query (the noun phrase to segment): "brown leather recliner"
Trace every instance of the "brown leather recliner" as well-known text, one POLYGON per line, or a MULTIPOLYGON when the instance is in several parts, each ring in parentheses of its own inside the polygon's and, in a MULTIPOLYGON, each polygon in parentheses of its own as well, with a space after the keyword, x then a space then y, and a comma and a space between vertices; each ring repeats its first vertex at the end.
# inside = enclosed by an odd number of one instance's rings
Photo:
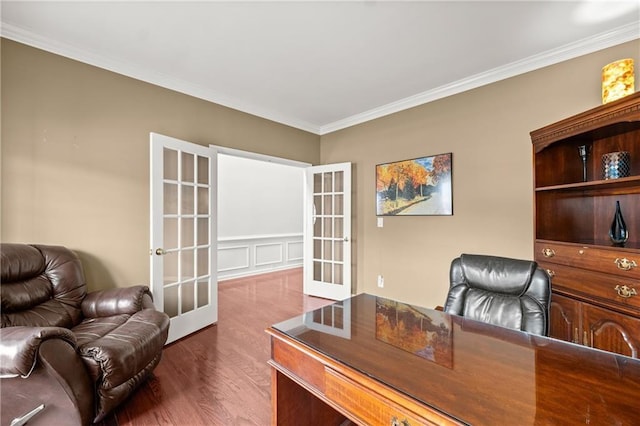
POLYGON ((70 250, 60 246, 13 244, 2 244, 0 249, 1 261, 1 307, 0 352, 1 419, 2 425, 9 425, 13 419, 22 417, 33 410, 35 414, 28 425, 85 425, 101 420, 136 389, 151 373, 161 359, 161 352, 168 335, 169 319, 166 314, 155 310, 148 286, 139 286, 99 291, 88 293, 82 266, 78 257, 70 250))

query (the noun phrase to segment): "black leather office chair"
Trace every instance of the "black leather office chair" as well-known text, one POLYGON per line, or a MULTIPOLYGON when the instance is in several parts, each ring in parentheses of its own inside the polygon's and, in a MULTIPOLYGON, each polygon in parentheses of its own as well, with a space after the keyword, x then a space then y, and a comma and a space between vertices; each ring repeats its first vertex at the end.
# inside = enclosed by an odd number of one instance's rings
POLYGON ((533 261, 522 260, 482 255, 463 254, 452 261, 450 272, 450 290, 443 310, 448 313, 459 315, 483 322, 540 335, 548 335, 548 322, 551 287, 549 275, 533 261))

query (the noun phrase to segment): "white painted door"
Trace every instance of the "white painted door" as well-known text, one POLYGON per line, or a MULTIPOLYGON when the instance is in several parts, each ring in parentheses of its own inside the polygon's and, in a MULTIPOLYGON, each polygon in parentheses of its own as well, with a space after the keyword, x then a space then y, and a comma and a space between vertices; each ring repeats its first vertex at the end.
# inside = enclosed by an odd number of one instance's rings
POLYGON ((305 177, 305 220, 304 285, 304 294, 335 300, 342 300, 352 296, 351 279, 351 163, 341 163, 306 168, 305 177))
POLYGON ((151 164, 150 203, 151 285, 156 308, 168 314, 171 319, 168 341, 170 343, 217 321, 217 231, 216 213, 217 209, 217 155, 214 149, 154 133, 150 133, 151 164))

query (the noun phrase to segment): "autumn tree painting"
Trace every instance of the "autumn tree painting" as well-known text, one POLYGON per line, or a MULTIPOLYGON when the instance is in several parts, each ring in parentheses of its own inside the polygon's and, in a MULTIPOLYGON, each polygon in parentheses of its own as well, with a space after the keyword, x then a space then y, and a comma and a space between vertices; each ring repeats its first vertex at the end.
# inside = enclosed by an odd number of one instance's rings
POLYGON ((377 215, 452 215, 452 210, 451 176, 452 172, 452 153, 377 165, 376 172, 377 215))
POLYGON ((376 297, 376 339, 449 368, 453 367, 452 327, 450 318, 441 312, 419 308, 399 302, 388 299, 376 297))

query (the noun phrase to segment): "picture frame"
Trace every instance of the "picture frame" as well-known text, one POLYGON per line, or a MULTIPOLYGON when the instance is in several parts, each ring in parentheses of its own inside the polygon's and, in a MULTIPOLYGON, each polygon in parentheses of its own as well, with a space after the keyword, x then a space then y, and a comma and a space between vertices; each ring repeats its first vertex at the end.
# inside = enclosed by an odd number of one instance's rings
POLYGON ((381 164, 376 165, 376 216, 413 216, 436 215, 453 215, 452 172, 452 153, 446 153, 381 164))

